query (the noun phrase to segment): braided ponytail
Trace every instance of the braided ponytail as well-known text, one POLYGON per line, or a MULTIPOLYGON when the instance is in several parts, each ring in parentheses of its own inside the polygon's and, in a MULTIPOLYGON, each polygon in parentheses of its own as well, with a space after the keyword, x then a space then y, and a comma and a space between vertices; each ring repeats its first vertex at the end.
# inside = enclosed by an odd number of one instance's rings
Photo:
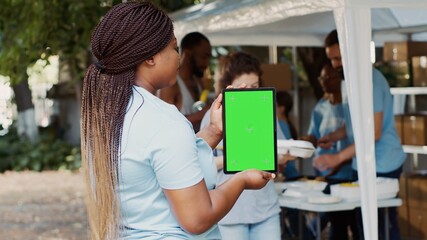
POLYGON ((92 34, 91 45, 92 51, 97 60, 95 64, 90 65, 84 78, 81 110, 82 122, 81 134, 82 138, 82 155, 88 193, 87 206, 92 239, 118 239, 121 216, 116 191, 119 184, 118 176, 120 145, 124 119, 134 83, 137 66, 166 47, 173 37, 173 25, 171 19, 163 12, 147 2, 140 3, 132 2, 117 4, 105 15, 92 34))

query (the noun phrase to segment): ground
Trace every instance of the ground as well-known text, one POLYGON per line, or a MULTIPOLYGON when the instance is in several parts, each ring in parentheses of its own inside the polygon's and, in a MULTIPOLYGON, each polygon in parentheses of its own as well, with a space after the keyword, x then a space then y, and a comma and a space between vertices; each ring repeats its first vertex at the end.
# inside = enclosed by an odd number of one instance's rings
MULTIPOLYGON (((7 172, 0 175, 0 239, 15 240, 84 240, 88 239, 88 226, 85 206, 84 201, 85 189, 82 174, 63 171, 56 171, 34 172, 27 171, 25 172, 7 172)), ((326 235, 321 239, 327 239, 326 235)))
POLYGON ((87 231, 88 226, 84 201, 85 190, 82 175, 79 173, 72 173, 64 171, 53 172, 48 170, 47 172, 7 172, 0 175, 0 239, 17 240, 81 240, 88 239, 87 231))

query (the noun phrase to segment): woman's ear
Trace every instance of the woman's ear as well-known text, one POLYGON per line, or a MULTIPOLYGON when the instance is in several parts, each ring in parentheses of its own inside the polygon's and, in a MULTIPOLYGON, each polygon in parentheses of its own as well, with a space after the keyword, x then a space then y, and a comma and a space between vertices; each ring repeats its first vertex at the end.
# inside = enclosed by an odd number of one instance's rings
POLYGON ((155 64, 155 60, 154 57, 152 57, 148 58, 148 59, 144 61, 147 65, 152 66, 156 65, 155 64))

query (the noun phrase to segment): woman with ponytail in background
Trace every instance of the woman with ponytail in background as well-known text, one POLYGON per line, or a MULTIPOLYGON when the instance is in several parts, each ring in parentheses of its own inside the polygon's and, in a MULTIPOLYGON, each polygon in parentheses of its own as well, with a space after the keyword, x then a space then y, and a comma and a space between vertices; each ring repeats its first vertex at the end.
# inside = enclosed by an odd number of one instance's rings
MULTIPOLYGON (((258 191, 243 191, 239 199, 228 214, 219 222, 219 229, 224 240, 245 240, 258 239, 281 240, 280 215, 281 209, 278 200, 278 196, 273 181, 270 181, 265 187, 258 191)), ((243 84, 248 88, 259 88, 262 81, 262 72, 259 60, 251 54, 243 52, 235 52, 224 56, 220 56, 215 72, 214 79, 214 86, 216 95, 220 95, 224 87, 228 85, 235 86, 239 86, 243 84)), ((223 171, 223 152, 222 141, 214 152, 218 170, 217 177, 217 184, 223 184, 236 176, 232 174, 225 174, 223 171)), ((284 164, 296 158, 287 154, 286 155, 278 154, 278 164, 284 164)), ((201 127, 207 127, 212 120, 212 113, 208 110, 202 120, 201 127)))
POLYGON ((257 170, 250 170, 236 174, 227 182, 215 187, 216 169, 212 156, 212 150, 222 138, 221 94, 211 106, 211 122, 195 135, 191 124, 173 105, 167 104, 155 96, 157 90, 174 84, 179 66, 179 57, 171 19, 163 12, 148 2, 126 2, 114 6, 102 19, 92 34, 91 47, 97 62, 89 66, 84 79, 82 101, 82 148, 83 166, 86 178, 88 193, 87 205, 92 239, 221 239, 216 224, 231 208, 244 189, 260 189, 275 175, 257 170))

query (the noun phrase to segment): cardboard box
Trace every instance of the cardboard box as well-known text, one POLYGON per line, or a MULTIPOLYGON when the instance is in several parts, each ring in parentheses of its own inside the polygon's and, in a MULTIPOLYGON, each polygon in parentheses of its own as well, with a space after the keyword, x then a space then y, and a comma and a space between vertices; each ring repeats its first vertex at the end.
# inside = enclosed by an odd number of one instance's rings
POLYGON ((423 209, 421 209, 413 208, 409 207, 409 236, 412 238, 423 239, 427 239, 427 211, 423 209))
POLYGON ((403 172, 400 177, 399 180, 399 188, 398 197, 402 199, 402 205, 407 205, 407 193, 408 189, 407 185, 408 185, 407 181, 409 177, 414 175, 413 173, 409 172, 403 172))
POLYGON ((265 87, 275 87, 277 92, 278 91, 287 91, 291 90, 292 86, 292 77, 290 66, 289 64, 278 63, 280 64, 261 64, 261 68, 263 72, 262 81, 262 86, 265 87))
MULTIPOLYGON (((401 181, 400 186, 402 186, 402 179, 406 184, 406 194, 407 204, 404 203, 402 206, 407 206, 408 226, 408 235, 404 234, 405 230, 400 229, 403 236, 408 236, 412 238, 421 239, 427 239, 427 203, 426 205, 427 197, 427 170, 421 170, 419 171, 411 172, 407 172, 402 174, 400 180, 401 181)), ((399 206, 398 211, 398 216, 399 226, 405 228, 405 209, 399 206)))
POLYGON ((407 181, 409 177, 413 175, 415 173, 407 172, 403 172, 400 177, 399 182, 399 190, 398 197, 402 199, 402 204, 401 206, 397 208, 397 215, 398 213, 397 219, 401 237, 402 236, 408 236, 410 235, 409 230, 409 212, 407 196, 408 196, 408 186, 407 188, 408 183, 407 181))
POLYGON ((417 56, 426 56, 427 54, 427 42, 426 42, 404 41, 406 42, 386 42, 384 43, 383 54, 383 60, 386 61, 406 61, 411 60, 412 57, 417 56))
POLYGON ((398 215, 397 218, 400 232, 401 236, 408 236, 410 235, 409 230, 409 214, 408 207, 407 205, 403 205, 399 207, 398 206, 397 211, 398 215))
POLYGON ((422 115, 416 114, 418 115, 405 115, 403 118, 403 143, 406 145, 418 145, 422 146, 427 145, 427 117, 426 115, 422 115))
POLYGON ((410 176, 407 176, 406 180, 407 194, 407 203, 409 207, 409 209, 416 208, 421 209, 425 211, 427 211, 427 174, 424 172, 422 172, 418 174, 414 174, 410 176))
POLYGON ((395 115, 395 124, 397 133, 399 137, 401 143, 403 144, 403 115, 395 115))
POLYGON ((394 61, 386 62, 380 65, 381 70, 386 78, 391 88, 392 87, 407 87, 412 86, 412 82, 410 76, 411 65, 409 61, 405 60, 407 61, 394 61))
POLYGON ((412 64, 413 82, 413 86, 419 86, 423 87, 427 86, 427 56, 418 56, 416 57, 412 57, 412 64))

